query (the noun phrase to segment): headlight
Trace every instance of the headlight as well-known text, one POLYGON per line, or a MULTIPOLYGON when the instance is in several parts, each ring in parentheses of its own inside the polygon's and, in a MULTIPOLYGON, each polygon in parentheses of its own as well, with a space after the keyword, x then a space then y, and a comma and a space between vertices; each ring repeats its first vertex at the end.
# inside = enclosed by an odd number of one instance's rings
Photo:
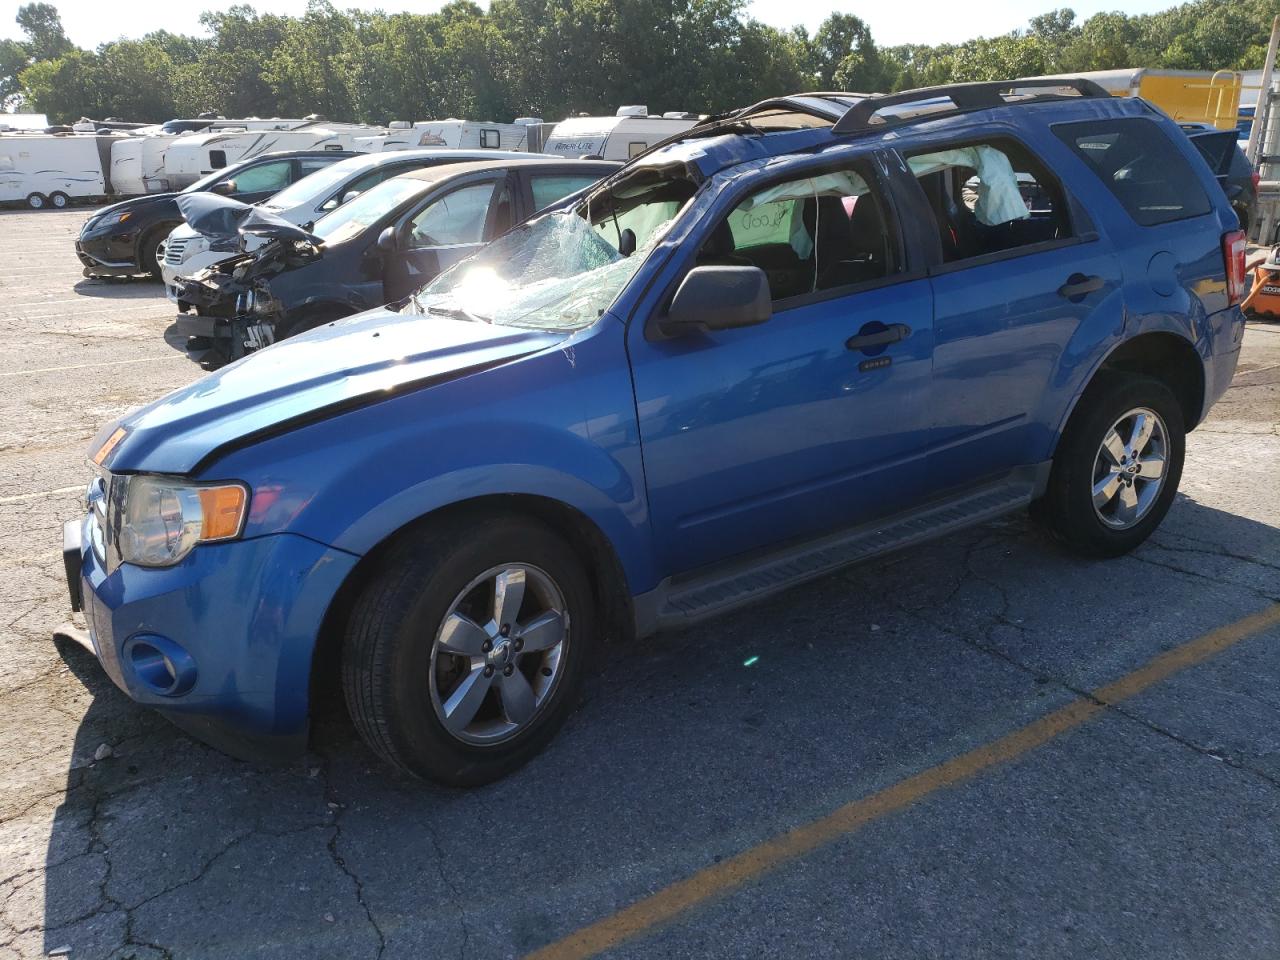
POLYGON ((121 561, 152 567, 169 566, 183 559, 198 543, 231 539, 240 535, 247 510, 248 490, 240 484, 199 485, 156 476, 130 475, 116 477, 115 481, 126 485, 119 503, 118 552, 121 561))
POLYGON ((199 253, 205 252, 209 245, 205 237, 193 237, 187 239, 181 253, 182 262, 185 262, 194 256, 199 253))
POLYGON ((132 215, 132 211, 124 211, 106 215, 92 222, 94 227, 100 227, 116 225, 127 221, 132 215))

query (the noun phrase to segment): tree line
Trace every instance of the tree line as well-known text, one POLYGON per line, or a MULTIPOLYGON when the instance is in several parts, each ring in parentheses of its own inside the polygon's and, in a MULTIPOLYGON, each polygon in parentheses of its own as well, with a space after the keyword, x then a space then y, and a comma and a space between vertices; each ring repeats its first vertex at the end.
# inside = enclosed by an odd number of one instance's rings
POLYGON ((456 0, 432 14, 341 11, 326 0, 312 0, 301 18, 258 13, 248 4, 201 16, 206 37, 155 31, 139 39, 120 39, 86 51, 68 40, 55 6, 39 1, 21 7, 16 18, 25 40, 0 40, 0 102, 48 114, 53 123, 89 117, 157 121, 211 111, 230 117, 323 115, 329 119, 374 122, 450 117, 499 120, 528 115, 554 120, 579 112, 610 113, 623 103, 644 103, 654 110, 722 111, 780 93, 807 90, 887 91, 940 83, 1137 66, 1206 70, 1260 68, 1280 0, 1195 0, 1155 14, 1100 13, 1080 21, 1071 9, 1057 9, 1032 18, 1024 29, 956 44, 878 46, 863 20, 852 14, 832 13, 811 36, 803 26, 781 31, 745 15, 745 0, 493 0, 487 12, 469 0, 456 0))

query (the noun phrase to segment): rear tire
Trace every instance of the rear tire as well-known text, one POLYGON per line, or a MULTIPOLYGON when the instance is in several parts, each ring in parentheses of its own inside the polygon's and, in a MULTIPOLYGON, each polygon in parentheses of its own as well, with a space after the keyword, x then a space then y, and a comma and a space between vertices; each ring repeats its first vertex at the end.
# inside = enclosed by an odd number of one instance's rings
POLYGON ((49 195, 49 201, 52 207, 58 209, 63 209, 67 207, 70 201, 68 195, 59 191, 55 191, 49 195))
POLYGON ((1058 445, 1046 494, 1035 506, 1034 515, 1075 552, 1092 557, 1114 557, 1127 553, 1146 540, 1162 521, 1176 495, 1185 456, 1185 428, 1180 405, 1166 384, 1146 376, 1106 374, 1086 390, 1058 445))
POLYGON ((344 639, 341 674, 346 702, 359 734, 380 757, 414 775, 452 786, 476 786, 504 777, 527 762, 549 742, 574 707, 595 634, 596 618, 587 574, 574 550, 550 527, 528 518, 464 515, 447 522, 415 526, 389 552, 353 607, 344 639))

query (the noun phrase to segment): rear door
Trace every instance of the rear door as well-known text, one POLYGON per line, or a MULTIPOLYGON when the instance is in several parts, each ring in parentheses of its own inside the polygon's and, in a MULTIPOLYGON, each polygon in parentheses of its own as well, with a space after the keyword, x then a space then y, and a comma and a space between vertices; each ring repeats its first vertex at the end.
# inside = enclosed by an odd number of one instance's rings
POLYGON ((1059 414, 1067 402, 1055 378, 1078 331, 1091 326, 1093 343, 1121 330, 1124 321, 1122 273, 1109 241, 1098 233, 1080 205, 1072 200, 1061 182, 1024 142, 1003 137, 936 144, 903 153, 913 204, 931 234, 933 266, 929 269, 935 304, 928 482, 935 493, 1004 477, 1016 468, 1033 466, 1047 458, 1059 414))

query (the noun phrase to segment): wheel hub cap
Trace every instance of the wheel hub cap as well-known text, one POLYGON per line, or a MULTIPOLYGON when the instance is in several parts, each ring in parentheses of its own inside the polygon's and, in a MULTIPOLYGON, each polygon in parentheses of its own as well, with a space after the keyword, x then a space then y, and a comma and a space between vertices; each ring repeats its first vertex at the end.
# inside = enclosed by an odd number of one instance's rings
POLYGON ((1093 504, 1096 515, 1106 525, 1115 529, 1127 529, 1141 521, 1152 508, 1164 484, 1165 466, 1168 449, 1167 432, 1164 422, 1156 412, 1148 408, 1134 408, 1119 418, 1105 434, 1093 466, 1093 504))
POLYGON ((486 746, 507 740, 528 726, 546 706, 561 676, 569 635, 569 616, 561 590, 546 572, 530 565, 508 564, 490 569, 467 585, 455 598, 437 632, 432 652, 429 683, 432 707, 447 732, 467 744, 486 746))

